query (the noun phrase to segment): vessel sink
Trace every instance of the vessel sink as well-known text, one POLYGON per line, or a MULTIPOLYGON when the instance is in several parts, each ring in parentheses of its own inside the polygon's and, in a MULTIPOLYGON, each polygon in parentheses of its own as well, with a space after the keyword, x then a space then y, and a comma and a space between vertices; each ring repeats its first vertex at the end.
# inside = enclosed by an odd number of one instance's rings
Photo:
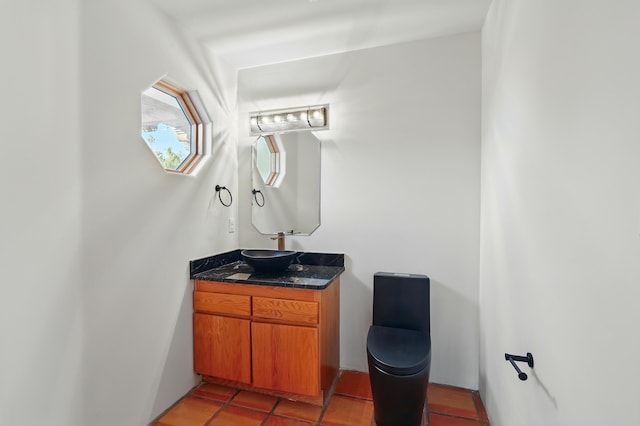
POLYGON ((292 262, 297 252, 290 250, 278 250, 256 249, 241 250, 241 255, 244 261, 257 272, 281 272, 287 269, 292 262))

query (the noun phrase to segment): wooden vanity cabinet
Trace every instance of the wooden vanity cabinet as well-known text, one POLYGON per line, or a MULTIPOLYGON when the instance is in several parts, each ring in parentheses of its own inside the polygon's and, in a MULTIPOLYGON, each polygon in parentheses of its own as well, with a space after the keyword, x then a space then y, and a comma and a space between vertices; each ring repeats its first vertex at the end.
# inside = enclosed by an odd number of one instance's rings
POLYGON ((205 281, 195 281, 194 302, 194 364, 196 372, 205 376, 208 381, 264 392, 322 405, 327 393, 337 377, 339 369, 339 277, 322 290, 318 290, 205 281))

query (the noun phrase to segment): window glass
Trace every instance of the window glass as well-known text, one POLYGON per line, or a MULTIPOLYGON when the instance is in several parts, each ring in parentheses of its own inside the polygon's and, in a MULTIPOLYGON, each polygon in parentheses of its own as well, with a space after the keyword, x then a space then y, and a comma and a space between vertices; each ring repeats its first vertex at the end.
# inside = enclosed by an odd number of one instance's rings
POLYGON ((283 159, 284 155, 274 135, 267 135, 258 137, 255 143, 255 167, 266 186, 278 186, 284 174, 284 166, 283 159))
POLYGON ((190 155, 193 148, 192 143, 192 125, 176 97, 154 87, 152 87, 143 92, 142 99, 142 137, 164 167, 169 170, 178 170, 190 155))
POLYGON ((265 183, 269 182, 272 171, 271 170, 271 152, 269 148, 268 144, 264 137, 265 136, 260 136, 256 143, 256 166, 260 175, 262 179, 265 183))

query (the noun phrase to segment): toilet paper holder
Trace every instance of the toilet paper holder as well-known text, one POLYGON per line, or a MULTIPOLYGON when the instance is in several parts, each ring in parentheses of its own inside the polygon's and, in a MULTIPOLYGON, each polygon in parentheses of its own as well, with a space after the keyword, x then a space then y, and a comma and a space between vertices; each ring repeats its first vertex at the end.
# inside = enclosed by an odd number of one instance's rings
POLYGON ((516 362, 526 362, 530 368, 534 368, 534 364, 533 355, 529 352, 524 356, 516 355, 505 353, 505 360, 509 361, 514 368, 518 374, 518 378, 522 381, 526 381, 528 378, 527 374, 521 371, 519 367, 517 366, 516 362))

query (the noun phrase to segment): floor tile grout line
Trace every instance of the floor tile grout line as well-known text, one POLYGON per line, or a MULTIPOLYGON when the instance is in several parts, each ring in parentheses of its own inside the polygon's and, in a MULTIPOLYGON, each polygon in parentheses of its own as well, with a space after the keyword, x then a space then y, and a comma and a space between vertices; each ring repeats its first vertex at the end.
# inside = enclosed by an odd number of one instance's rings
POLYGON ((273 416, 274 410, 275 412, 275 407, 279 404, 281 399, 280 397, 276 397, 276 401, 275 402, 266 416, 261 423, 261 426, 264 426, 267 422, 271 416, 273 416))
MULTIPOLYGON (((427 410, 430 412, 441 415, 463 419, 476 421, 481 422, 483 421, 478 406, 474 397, 474 392, 477 393, 477 391, 465 388, 461 388, 450 385, 434 384, 440 387, 444 387, 458 391, 465 391, 462 393, 468 394, 472 401, 475 413, 475 417, 467 417, 463 415, 458 414, 444 413, 440 411, 429 408, 428 396, 427 399, 427 410)), ((444 404, 436 404, 439 405, 446 405, 444 404)))
POLYGON ((481 418, 468 417, 463 415, 448 413, 443 412, 434 410, 428 410, 429 413, 433 413, 434 414, 447 416, 449 417, 453 417, 461 419, 478 421, 482 422, 481 418))
POLYGON ((194 386, 185 394, 174 403, 156 417, 149 422, 147 426, 152 426, 159 422, 161 418, 165 416, 167 414, 173 409, 196 389, 200 386, 200 382, 194 386))
MULTIPOLYGON (((274 408, 279 402, 280 398, 276 397, 275 396, 276 400, 271 408, 267 411, 263 410, 259 408, 243 405, 236 403, 233 402, 235 398, 238 394, 242 392, 242 390, 240 390, 234 397, 233 399, 229 401, 229 405, 233 407, 244 409, 257 412, 264 414, 269 415, 273 412, 274 408)), ((263 395, 267 395, 265 394, 260 394, 263 395)))
POLYGON ((462 420, 473 421, 479 423, 483 425, 486 423, 481 420, 482 419, 477 419, 450 414, 439 412, 433 411, 429 411, 429 414, 435 414, 439 416, 441 416, 453 418, 462 420))
POLYGON ((274 405, 273 412, 270 416, 274 416, 281 417, 292 420, 304 422, 310 425, 314 425, 315 426, 318 424, 318 420, 314 421, 310 421, 289 415, 275 413, 275 410, 278 405, 283 401, 291 401, 291 402, 304 404, 313 405, 314 404, 309 404, 304 402, 292 400, 290 400, 286 398, 279 398, 278 402, 274 405))
POLYGON ((345 370, 338 369, 338 373, 332 385, 327 394, 326 402, 324 400, 320 415, 316 422, 315 422, 314 426, 321 426, 321 422, 332 399, 336 396, 337 392, 337 388, 339 383, 343 376, 345 370))
MULTIPOLYGON (((220 408, 203 426, 209 426, 213 420, 215 420, 226 407, 232 407, 260 414, 265 416, 261 423, 261 426, 267 422, 269 418, 275 415, 276 416, 298 421, 302 421, 310 425, 313 424, 307 422, 303 419, 281 415, 276 415, 275 410, 276 408, 284 398, 278 397, 270 410, 271 411, 266 411, 251 407, 234 404, 233 401, 243 390, 241 389, 236 389, 236 391, 230 398, 227 402, 223 404, 220 408)), ((213 400, 212 398, 208 400, 222 403, 222 401, 213 400)))
MULTIPOLYGON (((280 417, 292 420, 305 422, 307 424, 316 426, 319 425, 319 421, 314 422, 310 422, 304 419, 281 414, 276 414, 275 410, 281 402, 288 399, 280 397, 276 397, 277 399, 269 413, 255 408, 233 404, 233 401, 236 396, 244 390, 240 389, 228 388, 230 389, 234 389, 234 392, 227 401, 223 401, 212 398, 205 397, 205 396, 192 394, 190 393, 184 396, 181 400, 190 396, 202 400, 221 404, 220 408, 212 417, 207 420, 203 426, 208 426, 219 414, 227 406, 235 407, 266 415, 266 417, 263 421, 263 423, 267 421, 269 417, 274 415, 280 417)), ((328 403, 322 407, 322 409, 320 416, 321 417, 328 403)), ((301 401, 289 400, 290 401, 308 404, 301 401)), ((197 389, 197 385, 192 391, 197 389)))
MULTIPOLYGON (((233 391, 226 401, 215 399, 207 396, 194 394, 203 382, 196 385, 186 394, 154 419, 148 426, 153 425, 175 408, 188 397, 217 404, 219 408, 202 426, 210 426, 215 419, 219 417, 224 409, 230 406, 265 416, 259 425, 264 426, 271 417, 280 417, 315 426, 321 426, 330 404, 335 396, 352 400, 373 403, 372 397, 358 395, 354 395, 344 392, 336 392, 338 383, 342 377, 343 369, 339 375, 321 408, 319 416, 315 422, 309 423, 309 420, 275 413, 277 408, 286 398, 275 396, 276 400, 268 411, 253 407, 235 404, 234 401, 243 390, 238 388, 223 386, 233 391)), ((490 421, 480 413, 484 407, 477 390, 461 388, 452 385, 432 384, 440 387, 463 391, 471 397, 476 417, 470 417, 466 415, 455 414, 428 409, 428 397, 424 412, 425 424, 429 426, 429 413, 450 418, 471 421, 475 422, 482 426, 490 426, 490 421)), ((305 404, 304 401, 291 401, 305 404)), ((372 426, 374 421, 372 416, 372 426)))
MULTIPOLYGON (((324 407, 321 413, 320 417, 316 426, 321 426, 322 421, 327 409, 330 404, 331 400, 336 396, 344 397, 344 398, 356 400, 358 401, 369 402, 373 405, 373 401, 371 400, 361 398, 357 397, 352 397, 347 395, 339 394, 334 394, 332 395, 331 395, 324 407)), ((372 424, 374 424, 373 421, 373 411, 372 414, 372 424)))
POLYGON ((373 401, 372 398, 364 397, 356 395, 352 395, 345 393, 334 393, 333 397, 334 396, 338 395, 339 396, 351 397, 349 398, 359 399, 367 401, 373 401))
POLYGON ((315 426, 320 426, 323 418, 329 405, 331 401, 334 397, 336 393, 332 393, 327 399, 326 403, 324 403, 319 416, 315 424, 315 426))
POLYGON ((221 402, 223 401, 217 401, 222 403, 222 405, 209 419, 209 420, 205 422, 203 426, 209 426, 214 419, 217 418, 224 409, 226 407, 230 405, 230 403, 233 399, 240 391, 239 389, 235 389, 235 391, 227 401, 223 403, 221 402))

